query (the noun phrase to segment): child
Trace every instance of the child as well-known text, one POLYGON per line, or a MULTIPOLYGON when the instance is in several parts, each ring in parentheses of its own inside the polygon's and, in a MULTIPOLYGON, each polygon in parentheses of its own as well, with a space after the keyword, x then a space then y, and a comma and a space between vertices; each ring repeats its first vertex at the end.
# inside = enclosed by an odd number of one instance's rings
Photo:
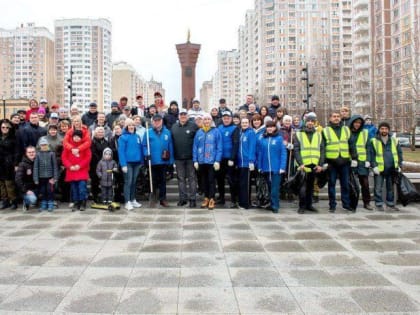
POLYGON ((99 162, 96 168, 96 173, 100 181, 102 200, 103 203, 111 203, 113 198, 112 192, 113 178, 112 173, 117 172, 118 168, 117 163, 113 159, 113 154, 111 148, 105 148, 103 152, 102 158, 99 162))
POLYGON ((39 211, 43 211, 48 210, 49 212, 53 211, 54 207, 54 186, 58 178, 58 169, 57 160, 54 152, 50 151, 48 142, 45 138, 40 140, 39 144, 40 150, 36 156, 34 164, 33 175, 33 179, 35 184, 39 186, 39 191, 42 196, 41 205, 39 211))
POLYGON ((65 181, 70 182, 71 186, 71 190, 72 200, 74 204, 72 208, 73 212, 77 210, 83 211, 86 209, 87 193, 87 181, 89 177, 89 166, 91 158, 91 150, 85 150, 81 152, 76 149, 83 145, 83 132, 80 130, 73 130, 71 138, 69 141, 70 146, 64 147, 62 155, 62 162, 66 169, 66 174, 65 181))

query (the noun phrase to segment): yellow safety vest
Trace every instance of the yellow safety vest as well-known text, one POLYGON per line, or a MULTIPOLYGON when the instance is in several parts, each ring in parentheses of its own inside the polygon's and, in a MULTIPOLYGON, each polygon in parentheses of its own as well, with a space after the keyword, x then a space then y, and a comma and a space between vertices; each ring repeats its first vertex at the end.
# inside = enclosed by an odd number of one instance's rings
MULTIPOLYGON (((383 142, 376 138, 372 138, 371 140, 373 147, 375 151, 375 161, 380 172, 384 172, 384 165, 383 146, 383 142)), ((391 151, 393 156, 394 162, 394 167, 397 168, 399 167, 399 161, 397 149, 398 140, 394 137, 390 137, 391 143, 391 151)))
POLYGON ((322 138, 319 132, 314 132, 311 142, 305 131, 301 131, 296 134, 300 144, 300 152, 302 159, 303 165, 312 165, 310 164, 318 165, 320 157, 320 147, 322 138))
POLYGON ((339 140, 334 130, 329 126, 322 130, 326 140, 325 146, 326 152, 326 159, 335 159, 340 156, 343 158, 350 158, 348 141, 350 137, 350 130, 347 126, 343 126, 341 132, 340 138, 339 140))
POLYGON ((367 160, 367 151, 366 146, 368 138, 368 130, 364 129, 358 135, 358 137, 356 143, 356 149, 358 156, 358 160, 364 162, 367 160))

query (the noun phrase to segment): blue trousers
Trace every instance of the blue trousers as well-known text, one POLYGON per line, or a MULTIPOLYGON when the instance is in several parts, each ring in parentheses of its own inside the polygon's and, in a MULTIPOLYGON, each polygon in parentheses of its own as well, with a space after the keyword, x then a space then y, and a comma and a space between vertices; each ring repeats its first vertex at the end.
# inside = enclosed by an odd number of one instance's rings
POLYGON ((340 181, 341 195, 342 207, 350 207, 349 183, 349 178, 350 166, 348 163, 343 165, 337 166, 329 163, 329 175, 328 188, 329 204, 330 208, 336 208, 336 190, 335 185, 336 187, 337 176, 340 181))
POLYGON ((127 173, 124 173, 124 196, 125 202, 132 201, 133 201, 137 198, 135 198, 136 186, 137 178, 139 173, 141 164, 139 163, 127 163, 127 173))
POLYGON ((71 184, 71 190, 72 202, 75 202, 87 200, 87 182, 82 180, 80 181, 74 181, 70 182, 71 184))
POLYGON ((382 198, 383 184, 385 180, 386 188, 386 204, 389 206, 393 206, 395 205, 394 200, 393 179, 393 178, 392 174, 381 174, 379 175, 375 175, 374 178, 374 195, 375 205, 378 206, 383 206, 383 196, 382 198))
POLYGON ((280 190, 281 174, 272 172, 270 173, 266 172, 268 173, 264 173, 270 192, 271 204, 271 208, 276 211, 278 211, 280 206, 280 190))

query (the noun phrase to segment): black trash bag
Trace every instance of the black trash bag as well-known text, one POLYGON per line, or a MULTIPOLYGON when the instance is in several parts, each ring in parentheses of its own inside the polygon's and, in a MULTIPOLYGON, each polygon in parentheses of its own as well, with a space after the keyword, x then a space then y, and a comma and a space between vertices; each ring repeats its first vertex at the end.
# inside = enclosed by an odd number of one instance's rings
POLYGON ((329 176, 328 177, 329 172, 326 170, 324 170, 316 174, 317 182, 317 184, 320 189, 324 187, 328 182, 329 176))
POLYGON ((283 189, 289 193, 294 193, 292 194, 298 195, 301 188, 305 182, 306 178, 306 173, 302 170, 298 170, 295 175, 290 178, 289 179, 289 180, 284 183, 283 188, 283 189))
POLYGON ((420 201, 420 194, 416 189, 414 185, 411 182, 404 174, 400 173, 396 173, 395 178, 394 176, 395 183, 397 187, 397 195, 398 199, 404 207, 408 205, 409 201, 410 202, 420 201))
POLYGON ((357 208, 360 192, 358 184, 356 178, 356 176, 353 171, 350 170, 349 181, 349 188, 350 206, 354 209, 356 209, 357 208))
POLYGON ((256 184, 256 188, 257 206, 261 206, 262 207, 266 206, 270 204, 271 200, 270 195, 271 197, 271 192, 269 191, 269 187, 267 181, 265 177, 262 173, 257 173, 256 177, 255 178, 256 184))

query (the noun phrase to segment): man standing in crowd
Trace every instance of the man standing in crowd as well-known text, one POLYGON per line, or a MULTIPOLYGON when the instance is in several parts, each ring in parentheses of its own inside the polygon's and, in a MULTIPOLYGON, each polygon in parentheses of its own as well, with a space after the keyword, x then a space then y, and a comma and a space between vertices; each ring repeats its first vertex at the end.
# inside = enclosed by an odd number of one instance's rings
POLYGON ((237 208, 238 192, 235 181, 235 165, 234 161, 236 160, 239 144, 239 138, 240 130, 237 126, 233 124, 231 111, 226 111, 222 113, 222 124, 218 126, 222 139, 222 159, 220 165, 220 170, 216 174, 219 198, 216 200, 216 204, 221 205, 225 205, 225 180, 227 176, 231 197, 231 208, 237 208))
POLYGON ((197 181, 192 159, 193 155, 192 153, 194 140, 195 135, 198 129, 197 125, 192 121, 188 119, 187 110, 183 108, 179 111, 179 121, 172 126, 171 130, 174 147, 174 155, 178 181, 179 197, 178 206, 182 206, 186 205, 189 199, 189 208, 196 208, 196 203, 197 181), (188 182, 188 189, 187 186, 187 180, 188 182))
POLYGON ((245 110, 247 113, 249 109, 249 107, 250 104, 254 104, 254 96, 252 94, 248 94, 247 96, 246 94, 246 103, 239 107, 238 111, 243 110, 245 110))
POLYGON ((188 116, 193 122, 197 116, 202 116, 206 113, 201 109, 200 104, 200 102, 196 99, 197 100, 193 100, 192 104, 192 108, 188 111, 188 116))
POLYGON ((277 95, 273 95, 271 99, 271 104, 269 108, 269 114, 273 119, 276 118, 276 114, 277 110, 281 107, 280 103, 279 98, 277 95))
POLYGON ((293 140, 294 146, 294 157, 300 169, 306 171, 306 180, 299 192, 299 206, 298 213, 303 214, 305 210, 316 212, 318 211, 312 205, 313 201, 314 181, 315 183, 316 174, 321 172, 325 156, 325 148, 323 139, 321 133, 317 132, 315 125, 317 117, 315 113, 310 113, 306 116, 305 125, 300 132, 299 130, 295 135, 293 140))
POLYGON ((114 122, 118 119, 121 114, 121 111, 119 110, 118 103, 114 101, 111 104, 111 112, 106 115, 106 122, 109 128, 113 129, 114 125, 114 122))
POLYGON ((218 109, 219 117, 222 117, 223 113, 227 111, 231 112, 232 114, 232 111, 227 107, 226 100, 223 98, 222 97, 219 101, 219 105, 218 109))
POLYGON ((373 167, 374 177, 374 191, 375 205, 378 211, 384 211, 384 204, 382 194, 383 184, 384 180, 386 184, 386 205, 389 210, 397 211, 399 210, 395 205, 393 186, 393 176, 395 172, 401 172, 401 168, 403 160, 402 151, 397 139, 390 135, 390 125, 386 122, 381 122, 378 126, 378 131, 377 136, 371 139, 371 166, 373 167))
POLYGON ((20 138, 18 142, 20 145, 18 159, 20 160, 24 154, 26 147, 31 146, 36 147, 39 139, 47 134, 47 132, 45 128, 39 126, 39 117, 36 112, 32 112, 29 117, 29 121, 19 133, 20 138))
POLYGON ((97 119, 98 112, 97 109, 97 105, 95 102, 91 102, 89 105, 89 109, 82 117, 82 123, 89 128, 97 119))
POLYGON ((328 187, 329 205, 329 210, 332 214, 336 209, 336 185, 337 177, 339 177, 341 190, 341 199, 343 208, 349 211, 355 212, 356 209, 350 206, 349 182, 350 162, 350 148, 349 144, 350 138, 350 131, 348 127, 341 124, 341 117, 339 111, 333 111, 329 116, 329 125, 323 129, 323 136, 325 141, 326 161, 328 163, 329 175, 328 187))

